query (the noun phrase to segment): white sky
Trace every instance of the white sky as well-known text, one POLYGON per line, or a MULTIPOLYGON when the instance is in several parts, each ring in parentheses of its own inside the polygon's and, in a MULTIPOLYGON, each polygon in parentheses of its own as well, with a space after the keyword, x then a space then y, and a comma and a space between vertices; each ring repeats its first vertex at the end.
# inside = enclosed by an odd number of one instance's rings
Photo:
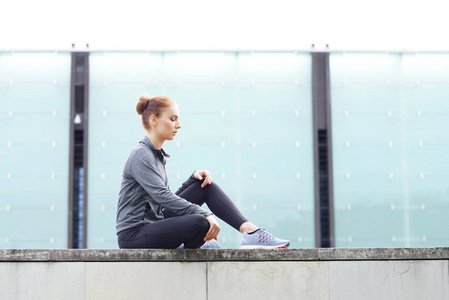
POLYGON ((0 0, 0 49, 69 49, 73 42, 81 50, 88 42, 91 49, 245 49, 309 49, 313 42, 317 49, 324 49, 326 43, 333 49, 358 50, 449 50, 449 40, 448 36, 449 20, 448 14, 449 0, 406 1, 402 0, 380 0, 376 1, 348 0, 333 1, 329 0, 307 1, 279 0, 274 1, 236 0, 219 1, 209 0, 146 0, 109 1, 101 0, 79 0, 75 1, 53 0, 0 0))

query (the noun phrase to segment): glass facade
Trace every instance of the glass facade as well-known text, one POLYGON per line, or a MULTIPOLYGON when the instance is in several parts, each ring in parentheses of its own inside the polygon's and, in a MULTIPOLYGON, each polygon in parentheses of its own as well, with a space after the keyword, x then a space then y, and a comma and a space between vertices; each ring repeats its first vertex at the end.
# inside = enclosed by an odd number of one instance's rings
MULTIPOLYGON (((173 158, 166 165, 173 193, 195 170, 209 169, 215 180, 234 201, 248 219, 282 238, 290 239, 293 247, 315 247, 315 204, 312 101, 312 53, 276 52, 157 52, 89 52, 89 77, 87 167, 79 174, 88 178, 86 198, 87 216, 87 248, 117 248, 115 217, 123 167, 130 152, 145 135, 135 107, 140 94, 171 96, 180 106, 182 127, 174 140, 165 143, 164 148, 173 158)), ((449 149, 449 53, 344 53, 334 52, 330 54, 330 76, 335 247, 402 247, 443 246, 448 243, 449 183, 449 158, 445 155, 449 149)), ((71 52, 0 52, 0 240, 0 248, 66 248, 69 244, 68 229, 70 126, 71 52)), ((219 221, 222 228, 218 241, 223 248, 239 247, 240 233, 219 221)))
POLYGON ((69 155, 70 75, 71 57, 70 53, 20 53, 2 52, 0 56, 0 221, 0 248, 67 248, 68 239, 68 217, 69 155))
POLYGON ((443 246, 449 242, 449 222, 447 216, 449 209, 449 184, 448 177, 449 159, 447 154, 449 143, 448 123, 449 111, 449 54, 381 53, 331 53, 330 58, 334 185, 335 237, 337 247, 366 247, 443 246))
MULTIPOLYGON (((167 95, 177 101, 181 112, 181 130, 174 141, 166 142, 164 148, 174 159, 168 162, 167 167, 171 190, 175 191, 191 174, 194 170, 209 169, 217 182, 250 220, 274 233, 291 240, 294 247, 314 247, 313 152, 311 99, 311 54, 281 53, 227 53, 215 52, 195 53, 157 52, 153 53, 91 53, 90 61, 88 180, 88 248, 117 248, 115 229, 115 213, 123 166, 131 150, 145 134, 135 107, 140 94, 167 95)), ((239 247, 240 233, 222 223, 219 243, 225 248, 239 247)))

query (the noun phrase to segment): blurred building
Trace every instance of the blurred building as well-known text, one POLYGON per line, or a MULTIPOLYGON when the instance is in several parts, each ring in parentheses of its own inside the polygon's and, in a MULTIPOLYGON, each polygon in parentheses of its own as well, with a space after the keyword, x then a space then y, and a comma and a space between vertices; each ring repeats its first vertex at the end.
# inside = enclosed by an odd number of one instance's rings
MULTIPOLYGON (((449 53, 414 52, 216 51, 157 51, 151 52, 81 51, 27 52, 0 52, 0 248, 116 248, 115 217, 123 166, 131 150, 145 135, 134 106, 141 94, 166 95, 177 101, 180 107, 182 128, 174 141, 165 143, 164 148, 174 158, 166 165, 173 193, 196 170, 208 168, 214 179, 230 196, 249 219, 283 238, 290 239, 293 247, 363 247, 444 246, 449 243, 449 159, 446 154, 449 149, 449 53)), ((238 247, 240 234, 228 226, 222 226, 219 242, 224 249, 238 247)))

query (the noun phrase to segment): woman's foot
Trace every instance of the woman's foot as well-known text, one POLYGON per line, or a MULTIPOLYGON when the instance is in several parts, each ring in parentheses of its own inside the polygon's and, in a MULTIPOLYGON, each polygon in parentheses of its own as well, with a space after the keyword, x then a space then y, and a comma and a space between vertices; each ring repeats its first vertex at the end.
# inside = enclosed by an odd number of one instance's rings
POLYGON ((213 239, 209 241, 207 241, 199 248, 202 249, 220 249, 220 247, 217 241, 213 239))
POLYGON ((244 232, 242 237, 240 249, 269 249, 282 248, 286 248, 290 245, 290 241, 277 238, 271 234, 267 232, 264 228, 260 228, 253 233, 248 234, 244 232))
MULTIPOLYGON (((199 248, 202 249, 220 249, 220 247, 217 241, 215 240, 209 240, 211 241, 207 241, 199 248)), ((176 249, 184 249, 184 244, 182 244, 176 249)))

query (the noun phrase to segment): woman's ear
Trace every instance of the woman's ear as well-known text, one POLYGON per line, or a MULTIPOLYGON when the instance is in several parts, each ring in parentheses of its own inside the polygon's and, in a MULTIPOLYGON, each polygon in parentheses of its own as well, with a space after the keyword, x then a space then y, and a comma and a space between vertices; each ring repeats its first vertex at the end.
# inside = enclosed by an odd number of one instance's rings
POLYGON ((150 123, 155 127, 157 127, 157 119, 155 115, 151 115, 150 118, 150 123))

